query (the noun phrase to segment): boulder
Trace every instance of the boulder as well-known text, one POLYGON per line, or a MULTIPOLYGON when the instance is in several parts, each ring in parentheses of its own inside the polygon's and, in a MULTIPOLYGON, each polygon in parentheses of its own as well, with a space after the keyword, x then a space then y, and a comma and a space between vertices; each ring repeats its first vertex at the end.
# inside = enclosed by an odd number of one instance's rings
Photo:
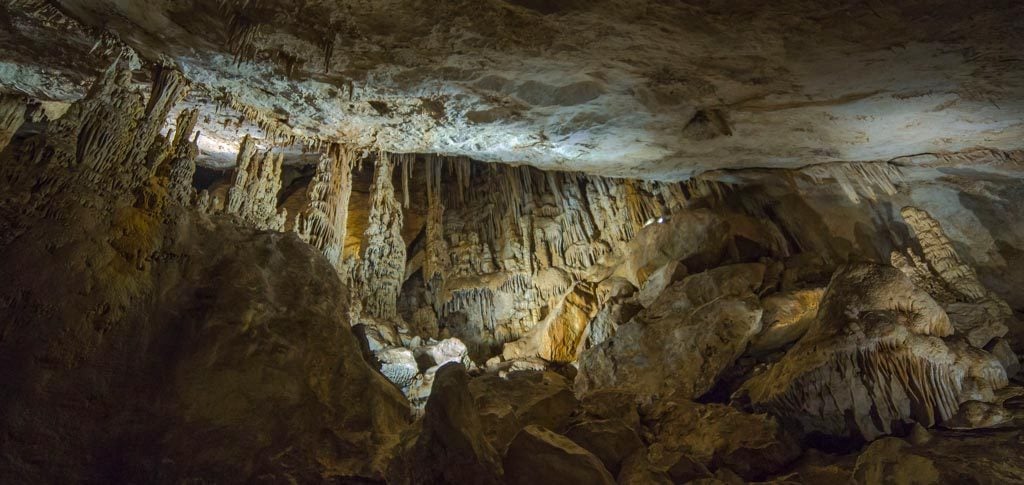
POLYGON ((671 284, 684 278, 688 273, 687 268, 682 264, 677 261, 672 261, 653 272, 646 280, 636 296, 638 302, 644 307, 649 307, 665 288, 671 284))
POLYGON ((556 482, 567 485, 612 485, 616 481, 597 457, 569 439, 542 427, 530 425, 524 428, 515 437, 509 446, 503 462, 507 483, 514 485, 533 485, 556 482))
POLYGON ((895 424, 917 421, 929 427, 953 416, 963 402, 970 400, 992 400, 993 391, 1007 385, 1006 373, 995 357, 960 340, 942 340, 955 331, 944 311, 926 292, 914 286, 904 274, 893 267, 870 264, 853 264, 840 269, 833 278, 823 298, 815 324, 779 362, 747 381, 739 392, 740 397, 745 395, 756 408, 799 422, 807 432, 837 436, 851 436, 872 439, 892 432, 895 424))
POLYGON ((457 362, 462 363, 468 366, 470 362, 468 359, 468 350, 465 344, 457 338, 448 338, 435 343, 431 343, 421 346, 415 350, 416 359, 422 369, 443 365, 450 362, 457 362))
POLYGON ((666 289, 650 307, 641 312, 627 324, 621 326, 614 337, 584 352, 580 357, 576 388, 580 395, 600 388, 621 387, 644 396, 665 395, 677 392, 694 398, 702 395, 712 388, 721 373, 745 351, 749 339, 760 331, 762 311, 758 300, 751 291, 759 287, 765 266, 757 263, 727 266, 685 278, 666 289))
POLYGON ((945 310, 957 334, 967 339, 970 344, 978 348, 985 348, 993 339, 1005 336, 1008 332, 1008 328, 1005 323, 1005 316, 993 311, 992 305, 983 303, 971 303, 955 302, 945 306, 945 310))
POLYGON ((675 261, 682 262, 687 268, 705 268, 717 265, 725 256, 730 239, 729 224, 719 214, 707 209, 678 212, 661 224, 650 224, 641 229, 634 238, 626 244, 615 274, 629 280, 636 288, 641 288, 652 273, 669 263, 675 261))
POLYGON ((634 429, 620 419, 607 419, 603 420, 587 420, 571 426, 564 435, 599 458, 608 470, 615 476, 619 471, 621 463, 635 451, 644 446, 634 429))
POLYGON ((388 468, 388 482, 392 484, 437 483, 501 484, 502 467, 499 455, 485 438, 473 397, 469 391, 469 376, 461 363, 449 363, 436 370, 432 392, 427 402, 420 432, 413 442, 404 448, 388 468))
POLYGON ((898 438, 882 438, 872 443, 857 457, 852 476, 855 484, 896 484, 961 483, 1002 484, 1024 482, 1024 462, 1020 459, 1024 454, 1024 435, 1019 429, 1009 430, 991 430, 984 433, 943 432, 937 433, 925 443, 913 444, 898 438))
POLYGON ((622 464, 621 469, 617 477, 618 485, 670 485, 674 483, 666 471, 652 464, 648 456, 648 450, 645 448, 641 448, 625 459, 622 464))
MULTIPOLYGON (((668 399, 656 403, 645 413, 644 420, 652 429, 662 457, 680 454, 713 470, 725 467, 748 480, 757 480, 779 471, 800 455, 801 450, 793 436, 785 430, 775 418, 762 414, 749 414, 721 404, 700 404, 682 399, 668 399)), ((668 465, 695 473, 695 466, 676 464, 668 465)))
POLYGON ((1017 375, 1021 368, 1020 360, 1009 344, 1008 340, 1001 338, 994 338, 984 349, 995 357, 996 357, 1006 372, 1008 378, 1012 378, 1017 375))
POLYGON ((640 421, 635 393, 625 389, 608 388, 596 390, 583 396, 580 401, 583 414, 591 418, 600 419, 619 419, 634 429, 639 429, 640 421))
MULTIPOLYGON (((409 420, 409 405, 394 386, 365 362, 348 323, 345 290, 332 266, 323 256, 293 235, 242 229, 225 217, 197 221, 194 214, 181 213, 149 228, 163 245, 158 256, 143 267, 125 266, 106 240, 110 228, 93 225, 108 219, 79 214, 70 226, 44 224, 0 254, 0 274, 18 290, 19 310, 5 311, 9 322, 0 350, 4 364, 0 370, 0 421, 8 437, 0 441, 0 483, 92 482, 97 483, 149 483, 157 476, 174 483, 321 482, 346 477, 383 478, 386 450, 395 444, 409 420), (54 255, 27 247, 33 240, 61 241, 52 248, 67 264, 63 267, 43 263, 54 255), (58 312, 35 313, 43 308, 60 308, 58 312)), ((2 288, 0 301, 14 302, 2 288)))
POLYGON ((521 371, 510 373, 505 377, 489 374, 475 378, 469 384, 481 417, 486 435, 497 450, 502 451, 521 428, 530 425, 538 425, 556 431, 566 431, 579 403, 572 391, 568 379, 553 371, 521 371))

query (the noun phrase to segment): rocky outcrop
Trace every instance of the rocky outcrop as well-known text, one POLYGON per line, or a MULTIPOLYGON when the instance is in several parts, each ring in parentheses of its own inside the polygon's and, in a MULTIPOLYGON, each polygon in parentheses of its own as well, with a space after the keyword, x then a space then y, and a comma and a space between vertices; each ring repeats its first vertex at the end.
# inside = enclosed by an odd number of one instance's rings
POLYGON ((893 432, 895 425, 915 421, 930 426, 952 417, 964 401, 992 399, 993 391, 1007 384, 1005 372, 994 357, 959 340, 942 340, 955 331, 939 304, 896 268, 869 264, 847 265, 834 276, 823 299, 815 325, 777 364, 746 382, 742 388, 754 406, 800 423, 806 431, 838 436, 873 438, 893 432))
POLYGON ((607 419, 605 420, 586 420, 574 425, 567 430, 565 436, 599 458, 613 476, 617 475, 623 461, 644 445, 634 429, 627 423, 619 419, 607 419))
POLYGON ((1006 320, 1012 316, 1012 311, 1006 302, 980 283, 974 268, 962 261, 952 242, 946 235, 939 223, 924 210, 909 206, 899 212, 911 230, 923 253, 923 258, 912 249, 907 249, 905 253, 892 252, 892 263, 914 281, 916 285, 926 290, 936 299, 943 303, 958 333, 965 335, 972 345, 982 349, 992 338, 1003 337, 1007 333, 1006 320))
POLYGON ((745 350, 749 339, 760 331, 762 311, 758 300, 752 291, 760 286, 764 272, 764 264, 746 264, 726 266, 690 276, 668 287, 651 306, 640 313, 628 323, 619 327, 614 337, 584 352, 580 358, 576 387, 577 392, 584 394, 594 389, 621 387, 646 396, 673 394, 696 398, 710 390, 723 370, 730 366, 745 350))
POLYGON ((0 152, 3 152, 25 120, 26 108, 27 104, 26 100, 19 96, 9 95, 0 95, 0 152))
POLYGON ((945 434, 934 436, 925 442, 914 443, 896 438, 883 438, 871 444, 857 457, 852 476, 853 482, 859 484, 873 484, 952 483, 965 481, 988 484, 1015 483, 1024 481, 1024 469, 1019 458, 1023 452, 1020 429, 982 434, 945 434), (985 466, 978 466, 978 462, 984 462, 985 466))
POLYGON ((615 480, 598 458, 569 439, 539 426, 528 426, 518 433, 510 445, 504 459, 504 466, 507 482, 511 484, 534 485, 547 482, 556 477, 559 483, 578 485, 613 485, 615 480))

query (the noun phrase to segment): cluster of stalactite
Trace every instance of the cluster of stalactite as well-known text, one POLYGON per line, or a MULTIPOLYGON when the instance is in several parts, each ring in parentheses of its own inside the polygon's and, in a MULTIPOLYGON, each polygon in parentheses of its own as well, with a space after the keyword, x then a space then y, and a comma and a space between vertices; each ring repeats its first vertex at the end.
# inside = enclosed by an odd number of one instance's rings
POLYGON ((811 178, 817 185, 829 179, 835 180, 852 203, 859 203, 862 197, 871 200, 876 200, 879 191, 889 196, 897 194, 895 183, 902 179, 902 174, 897 166, 888 163, 854 162, 838 162, 832 163, 815 165, 802 169, 801 173, 811 178))
MULTIPOLYGON (((26 141, 3 169, 5 182, 13 187, 31 183, 33 187, 20 202, 26 213, 47 212, 50 200, 70 187, 87 188, 97 194, 101 194, 114 205, 119 202, 132 201, 138 196, 137 189, 156 172, 169 151, 169 142, 159 134, 173 105, 185 97, 188 89, 185 80, 178 71, 161 67, 155 69, 152 89, 148 102, 131 85, 131 72, 126 63, 119 60, 106 70, 83 99, 73 104, 61 118, 50 123, 45 133, 26 141)), ((44 217, 57 215, 46 213, 44 217)))
POLYGON ((341 274, 344 274, 343 250, 345 241, 348 216, 348 207, 352 191, 352 163, 356 155, 351 148, 340 145, 333 145, 327 153, 321 156, 314 177, 307 190, 309 202, 307 208, 297 216, 294 228, 299 237, 322 252, 341 274))
POLYGON ((287 214, 285 210, 279 212, 277 208, 277 195, 281 187, 281 175, 283 155, 274 155, 270 149, 259 154, 254 140, 246 135, 241 144, 233 177, 232 185, 228 192, 225 208, 226 213, 236 214, 244 221, 261 230, 274 230, 279 231, 283 229, 287 214))
POLYGON ((406 255, 406 247, 401 235, 403 220, 403 213, 395 195, 395 189, 392 181, 393 163, 386 153, 380 153, 376 159, 373 181, 371 187, 371 203, 368 224, 362 238, 360 260, 352 279, 353 288, 356 298, 361 304, 361 315, 381 319, 393 319, 397 314, 397 301, 405 275, 406 255))
POLYGON ((678 183, 667 183, 608 178, 573 172, 546 172, 524 166, 476 163, 466 158, 428 155, 420 159, 392 156, 401 165, 401 187, 408 187, 410 178, 423 177, 427 190, 427 212, 424 243, 423 274, 426 287, 433 296, 434 309, 443 322, 459 312, 494 345, 519 339, 537 323, 545 308, 554 304, 604 258, 632 239, 642 227, 669 215, 674 210, 688 206, 693 198, 721 198, 728 190, 727 184, 699 179, 678 183))

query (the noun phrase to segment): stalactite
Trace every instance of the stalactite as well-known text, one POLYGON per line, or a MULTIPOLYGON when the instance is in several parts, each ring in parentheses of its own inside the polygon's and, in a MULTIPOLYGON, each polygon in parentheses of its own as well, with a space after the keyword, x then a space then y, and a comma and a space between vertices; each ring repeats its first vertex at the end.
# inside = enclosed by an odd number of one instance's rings
POLYGON ((897 166, 887 163, 851 162, 842 162, 816 165, 802 169, 802 173, 810 177, 817 185, 828 179, 834 179, 842 189, 845 195, 854 203, 859 203, 862 196, 872 201, 877 198, 876 188, 889 196, 898 193, 895 184, 903 176, 897 166))
POLYGON ((392 178, 393 165, 387 154, 380 152, 376 160, 374 176, 371 188, 371 204, 368 225, 362 239, 360 265, 357 296, 361 300, 363 313, 368 316, 385 319, 395 318, 397 312, 396 307, 398 297, 404 277, 406 258, 406 247, 401 235, 403 216, 401 209, 396 199, 392 178))
POLYGON ((4 150, 24 121, 26 109, 27 105, 25 99, 17 96, 7 95, 0 95, 0 153, 4 150))
POLYGON ((355 156, 355 151, 346 146, 333 145, 327 154, 322 155, 314 177, 308 188, 308 204, 305 210, 297 216, 294 228, 299 237, 321 251, 340 273, 344 265, 343 252, 346 235, 349 203, 352 190, 352 162, 355 156))
POLYGON ((135 200, 135 192, 152 174, 151 168, 146 162, 148 156, 159 150, 153 145, 160 140, 159 132, 165 123, 168 112, 185 94, 187 87, 180 73, 169 68, 158 68, 151 91, 151 98, 147 103, 132 86, 128 60, 119 59, 104 72, 83 99, 73 104, 61 118, 50 123, 44 135, 27 141, 24 148, 10 167, 5 167, 5 178, 12 187, 31 180, 35 185, 29 205, 48 206, 47 199, 69 186, 88 187, 96 194, 103 194, 110 207, 135 200))

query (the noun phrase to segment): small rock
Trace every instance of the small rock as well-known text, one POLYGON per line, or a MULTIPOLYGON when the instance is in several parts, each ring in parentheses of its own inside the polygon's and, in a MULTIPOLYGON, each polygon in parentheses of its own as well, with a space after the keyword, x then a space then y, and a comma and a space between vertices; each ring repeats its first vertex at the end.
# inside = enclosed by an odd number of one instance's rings
POLYGON ((419 367, 411 350, 403 347, 396 347, 374 353, 376 358, 381 364, 381 373, 400 388, 404 390, 411 384, 419 372, 419 367))

